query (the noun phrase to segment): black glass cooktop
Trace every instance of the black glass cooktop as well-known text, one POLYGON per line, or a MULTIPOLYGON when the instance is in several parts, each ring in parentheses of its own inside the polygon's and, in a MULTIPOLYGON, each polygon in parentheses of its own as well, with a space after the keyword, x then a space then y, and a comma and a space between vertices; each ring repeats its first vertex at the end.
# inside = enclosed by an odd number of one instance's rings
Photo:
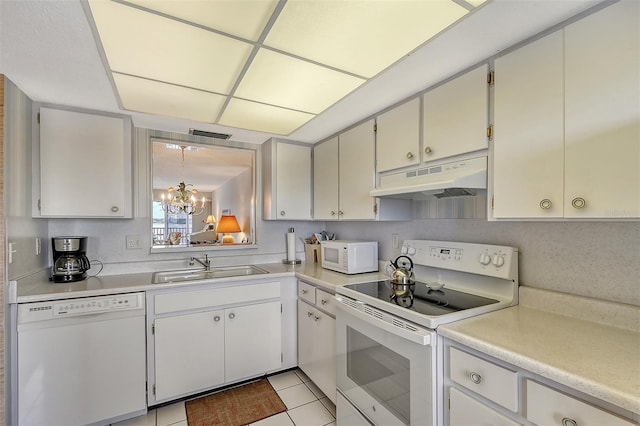
POLYGON ((426 315, 436 316, 491 304, 499 302, 496 300, 458 291, 444 287, 438 290, 431 289, 424 283, 417 282, 410 285, 395 285, 388 281, 379 281, 345 285, 345 287, 358 292, 414 311, 426 315))

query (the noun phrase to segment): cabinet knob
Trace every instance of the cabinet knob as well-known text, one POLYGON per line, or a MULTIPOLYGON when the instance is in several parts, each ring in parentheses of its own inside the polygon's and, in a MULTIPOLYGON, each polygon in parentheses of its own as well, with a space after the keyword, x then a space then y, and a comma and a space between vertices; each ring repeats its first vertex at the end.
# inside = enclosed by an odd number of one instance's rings
POLYGON ((430 147, 426 147, 424 151, 426 155, 427 154, 431 154, 432 152, 432 148, 430 147))
POLYGON ((546 209, 551 209, 552 204, 551 200, 547 199, 544 199, 539 202, 540 208, 547 210, 546 209))
POLYGON ((326 305, 328 303, 327 300, 323 299, 322 298, 321 303, 322 305, 326 305))
POLYGON ((234 313, 230 313, 229 316, 230 319, 234 319, 235 318, 235 314, 234 313))
POLYGON ((316 322, 321 318, 317 315, 315 315, 314 318, 314 319, 316 322))
POLYGON ((339 209, 338 214, 339 216, 344 214, 344 212, 340 210, 339 209))
POLYGON ((280 215, 283 216, 285 216, 285 211, 280 211, 280 215))
POLYGON ((563 426, 577 426, 577 422, 574 420, 570 418, 566 418, 566 417, 561 420, 563 426))
POLYGON ((476 384, 480 384, 482 380, 482 376, 479 374, 475 372, 471 372, 470 374, 470 378, 472 382, 476 384))
POLYGON ((573 207, 577 209, 582 209, 584 206, 585 208, 586 203, 585 199, 580 197, 577 197, 573 199, 571 203, 573 207))
POLYGON ((119 211, 119 207, 117 206, 112 206, 111 208, 111 212, 114 212, 115 213, 119 211))
POLYGON ((407 159, 412 159, 414 158, 414 154, 412 152, 408 152, 406 155, 407 159))
POLYGON ((308 292, 308 290, 306 289, 302 289, 302 294, 307 294, 308 292))
POLYGON ((333 209, 331 212, 332 217, 333 216, 337 215, 336 214, 336 213, 333 209))
POLYGON ((215 315, 217 316, 214 316, 214 321, 217 322, 221 320, 219 319, 221 319, 219 315, 215 315))
POLYGON ((307 312, 308 317, 312 317, 313 315, 313 313, 309 311, 308 314, 307 312))

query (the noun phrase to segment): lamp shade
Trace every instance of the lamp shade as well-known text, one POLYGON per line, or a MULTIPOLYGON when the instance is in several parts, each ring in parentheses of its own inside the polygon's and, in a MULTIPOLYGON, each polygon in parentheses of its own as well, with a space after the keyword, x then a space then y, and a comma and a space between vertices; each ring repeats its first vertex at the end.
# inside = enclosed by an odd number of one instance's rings
POLYGON ((205 221, 205 223, 209 224, 213 224, 216 223, 216 219, 214 215, 208 215, 205 221))
POLYGON ((234 233, 241 232, 241 229, 237 220, 234 215, 222 215, 218 223, 217 231, 221 233, 234 233))

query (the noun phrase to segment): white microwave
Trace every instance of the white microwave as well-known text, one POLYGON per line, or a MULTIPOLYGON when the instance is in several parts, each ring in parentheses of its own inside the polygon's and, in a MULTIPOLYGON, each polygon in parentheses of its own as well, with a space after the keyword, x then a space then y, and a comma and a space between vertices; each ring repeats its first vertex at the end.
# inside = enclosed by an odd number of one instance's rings
POLYGON ((332 270, 347 274, 353 274, 378 271, 378 241, 333 240, 329 241, 321 241, 321 256, 323 268, 332 270))

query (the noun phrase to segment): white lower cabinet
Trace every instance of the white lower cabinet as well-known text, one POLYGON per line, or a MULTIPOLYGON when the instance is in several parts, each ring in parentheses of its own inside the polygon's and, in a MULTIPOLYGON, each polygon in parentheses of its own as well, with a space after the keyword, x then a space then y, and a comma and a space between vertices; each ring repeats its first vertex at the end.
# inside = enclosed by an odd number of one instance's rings
POLYGON ((336 323, 334 314, 333 295, 304 282, 300 281, 299 286, 298 315, 298 366, 335 405, 336 401, 336 323))
POLYGON ((271 282, 247 283, 211 284, 180 291, 174 289, 149 292, 147 297, 148 331, 147 343, 149 387, 148 400, 150 406, 245 379, 262 375, 283 368, 283 327, 281 293, 281 282, 271 282))
POLYGON ((481 426, 488 425, 505 426, 514 426, 520 424, 504 416, 454 388, 450 388, 449 397, 449 425, 464 426, 472 425, 481 426))
POLYGON ((594 398, 541 377, 529 371, 519 368, 467 347, 445 340, 444 352, 445 358, 444 384, 445 390, 444 425, 466 426, 471 425, 498 425, 585 426, 605 425, 610 426, 625 426, 638 425, 633 420, 633 413, 594 398))

